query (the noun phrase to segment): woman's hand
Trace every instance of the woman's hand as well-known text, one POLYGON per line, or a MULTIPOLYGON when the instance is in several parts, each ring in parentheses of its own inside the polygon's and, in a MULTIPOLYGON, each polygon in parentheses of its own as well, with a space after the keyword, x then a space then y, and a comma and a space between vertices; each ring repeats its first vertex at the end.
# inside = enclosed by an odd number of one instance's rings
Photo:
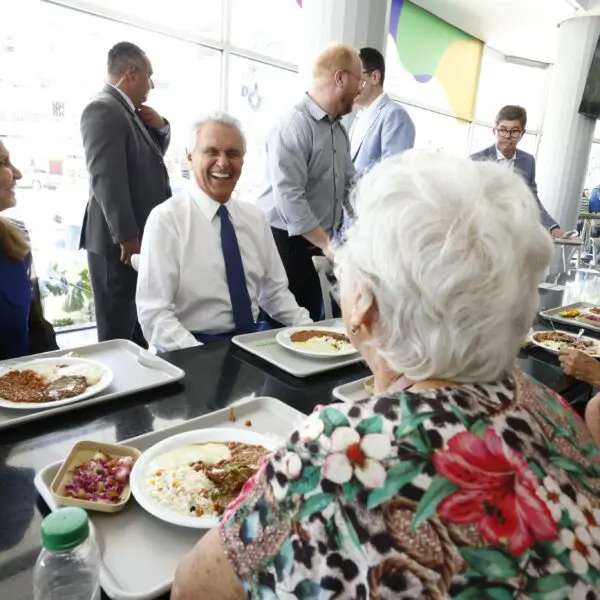
POLYGON ((575 378, 597 387, 600 383, 600 364, 592 357, 578 350, 568 349, 560 352, 559 359, 561 367, 565 374, 575 377, 575 378))

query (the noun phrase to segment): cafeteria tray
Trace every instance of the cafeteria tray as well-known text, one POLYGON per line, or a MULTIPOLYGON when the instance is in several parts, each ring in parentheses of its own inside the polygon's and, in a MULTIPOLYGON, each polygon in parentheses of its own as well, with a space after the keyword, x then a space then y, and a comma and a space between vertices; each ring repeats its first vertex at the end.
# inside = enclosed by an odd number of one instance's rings
MULTIPOLYGON (((171 588, 176 568, 181 559, 190 551, 206 531, 176 526, 159 520, 142 509, 132 497, 124 509, 116 514, 88 513, 101 551, 100 583, 105 593, 113 600, 151 600, 167 593, 171 588)), ((162 440, 182 432, 211 427, 245 428, 245 421, 250 420, 253 431, 284 439, 301 422, 305 415, 276 399, 267 397, 245 398, 233 404, 236 421, 230 422, 230 407, 170 427, 121 442, 144 451, 162 440)), ((62 463, 56 462, 42 469, 35 477, 35 486, 52 511, 58 508, 51 495, 50 486, 62 463)))
POLYGON ((364 378, 335 387, 332 392, 334 398, 345 402, 352 403, 362 400, 368 399, 369 395, 364 386, 366 380, 373 376, 369 376, 364 378))
MULTIPOLYGON (((359 363, 364 360, 359 352, 350 356, 335 358, 314 358, 296 353, 279 345, 275 338, 282 329, 275 329, 266 331, 235 336, 232 340, 234 344, 248 352, 263 359, 295 377, 302 378, 359 363)), ((330 319, 313 324, 321 326, 344 327, 342 321, 338 319, 330 319)))
POLYGON ((0 371, 8 367, 24 364, 31 360, 64 356, 72 352, 84 358, 96 360, 112 369, 114 377, 110 386, 101 393, 82 401, 46 409, 21 410, 5 408, 0 408, 0 430, 49 417, 58 414, 108 401, 175 382, 180 380, 186 375, 183 370, 127 340, 111 340, 72 349, 54 351, 0 362, 0 371))
POLYGON ((540 317, 544 318, 544 319, 565 324, 577 328, 584 328, 595 332, 600 333, 600 326, 596 326, 591 324, 580 321, 575 318, 568 318, 562 317, 559 313, 565 310, 573 309, 583 310, 599 306, 595 304, 586 302, 578 302, 571 304, 562 306, 543 311, 539 313, 540 317))

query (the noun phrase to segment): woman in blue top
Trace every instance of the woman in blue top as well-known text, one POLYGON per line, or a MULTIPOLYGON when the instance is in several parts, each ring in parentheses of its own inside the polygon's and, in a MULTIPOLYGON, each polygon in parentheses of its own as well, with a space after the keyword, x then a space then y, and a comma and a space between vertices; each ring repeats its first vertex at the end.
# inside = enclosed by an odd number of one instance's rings
MULTIPOLYGON (((29 353, 29 328, 28 324, 32 298, 32 289, 29 275, 31 264, 31 253, 26 231, 16 223, 0 215, 0 360, 22 356, 29 353)), ((0 212, 12 207, 16 204, 15 193, 16 182, 21 178, 21 172, 11 163, 8 151, 0 139, 0 212)))

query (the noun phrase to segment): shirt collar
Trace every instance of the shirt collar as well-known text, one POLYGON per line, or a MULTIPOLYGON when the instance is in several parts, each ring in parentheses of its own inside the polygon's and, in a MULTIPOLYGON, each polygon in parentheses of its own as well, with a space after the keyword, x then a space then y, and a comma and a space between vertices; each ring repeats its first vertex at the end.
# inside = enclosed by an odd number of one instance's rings
POLYGON ((132 101, 127 94, 126 94, 121 90, 113 84, 109 83, 109 85, 117 91, 125 100, 127 104, 134 113, 136 112, 135 106, 134 105, 132 101))
POLYGON ((504 161, 514 162, 514 161, 516 157, 516 151, 512 158, 506 158, 503 154, 498 148, 499 147, 495 146, 496 152, 497 162, 504 161))
POLYGON ((375 111, 379 109, 387 95, 382 91, 381 94, 376 98, 367 106, 358 111, 357 116, 361 118, 371 116, 375 111))
MULTIPOLYGON (((188 187, 188 191, 194 202, 210 223, 214 219, 221 204, 208 196, 204 191, 200 189, 193 178, 188 187)), ((232 220, 234 220, 235 212, 235 202, 231 199, 225 204, 232 220)))
POLYGON ((311 115, 316 121, 320 121, 324 119, 328 119, 332 122, 340 121, 340 116, 332 117, 325 111, 312 99, 308 93, 305 93, 303 101, 308 110, 311 115))

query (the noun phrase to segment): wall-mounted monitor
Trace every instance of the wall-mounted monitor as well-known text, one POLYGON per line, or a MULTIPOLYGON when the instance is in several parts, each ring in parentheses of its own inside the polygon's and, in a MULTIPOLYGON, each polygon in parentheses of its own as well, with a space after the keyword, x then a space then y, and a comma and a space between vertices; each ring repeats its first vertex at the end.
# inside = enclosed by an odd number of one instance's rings
POLYGON ((579 109, 579 113, 595 119, 600 118, 600 37, 596 45, 592 59, 584 90, 579 109))

